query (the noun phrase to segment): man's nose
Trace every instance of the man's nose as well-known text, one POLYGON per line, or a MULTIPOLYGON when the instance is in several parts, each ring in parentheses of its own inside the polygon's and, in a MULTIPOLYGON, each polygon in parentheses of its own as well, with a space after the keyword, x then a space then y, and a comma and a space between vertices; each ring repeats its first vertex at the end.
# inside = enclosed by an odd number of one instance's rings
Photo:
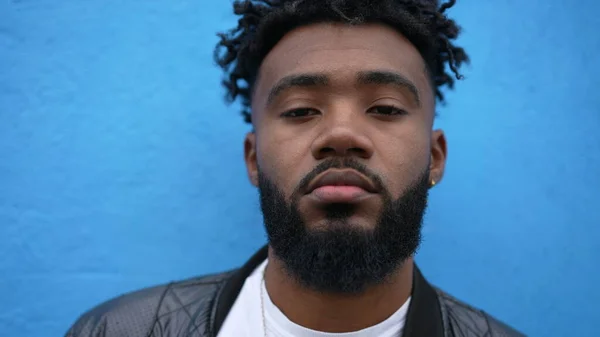
POLYGON ((315 140, 312 145, 312 152, 315 159, 320 160, 330 157, 335 156, 339 157, 354 156, 364 159, 370 158, 373 153, 373 145, 371 139, 365 132, 365 128, 364 121, 355 120, 360 117, 354 116, 354 120, 347 113, 340 117, 334 118, 330 116, 328 120, 324 121, 325 125, 322 125, 322 131, 315 140))

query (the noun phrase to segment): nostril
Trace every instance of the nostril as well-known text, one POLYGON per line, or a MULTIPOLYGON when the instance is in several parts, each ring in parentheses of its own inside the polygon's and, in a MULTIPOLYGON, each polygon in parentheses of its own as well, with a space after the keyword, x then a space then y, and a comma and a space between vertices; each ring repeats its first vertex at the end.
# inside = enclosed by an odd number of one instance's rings
POLYGON ((365 149, 360 148, 356 147, 352 148, 347 149, 348 154, 349 153, 353 153, 362 154, 366 153, 365 149))
POLYGON ((330 147, 325 147, 318 151, 322 154, 335 154, 336 152, 336 150, 334 148, 330 147))
POLYGON ((348 148, 343 151, 339 151, 339 150, 332 147, 325 147, 321 149, 320 148, 319 154, 322 156, 337 155, 341 156, 352 155, 357 155, 361 156, 366 154, 368 152, 364 149, 359 147, 356 147, 348 148))

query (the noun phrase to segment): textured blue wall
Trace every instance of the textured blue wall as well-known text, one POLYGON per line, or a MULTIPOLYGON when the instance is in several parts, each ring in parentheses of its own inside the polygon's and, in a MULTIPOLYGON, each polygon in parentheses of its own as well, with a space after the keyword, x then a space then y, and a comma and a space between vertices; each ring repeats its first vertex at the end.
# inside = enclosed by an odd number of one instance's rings
MULTIPOLYGON (((242 139, 248 127, 241 122, 235 106, 225 107, 221 100, 220 75, 211 58, 216 32, 234 24, 229 1, 148 1, 0 0, 0 335, 15 337, 60 336, 80 313, 100 301, 137 288, 237 266, 265 241, 256 193, 247 182, 242 160, 242 139)), ((430 280, 463 299, 483 308, 534 336, 598 336, 600 285, 600 132, 599 1, 545 0, 511 1, 462 0, 451 12, 465 28, 462 40, 474 60, 457 92, 449 95, 449 105, 440 109, 439 125, 447 130, 450 152, 447 178, 433 193, 425 231, 425 242, 418 259, 430 280)))

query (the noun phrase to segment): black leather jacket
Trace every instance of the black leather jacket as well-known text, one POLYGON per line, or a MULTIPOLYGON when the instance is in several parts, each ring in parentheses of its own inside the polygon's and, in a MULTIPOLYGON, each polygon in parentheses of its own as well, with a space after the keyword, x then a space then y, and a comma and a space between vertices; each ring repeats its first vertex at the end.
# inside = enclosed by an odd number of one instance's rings
MULTIPOLYGON (((224 273, 196 278, 145 289, 124 295, 99 305, 83 315, 78 320, 67 332, 65 337, 216 337, 228 313, 236 299, 246 279, 251 273, 267 256, 267 250, 264 246, 242 268, 224 273)), ((480 310, 461 302, 429 284, 419 270, 415 267, 412 298, 402 337, 516 337, 525 336, 480 310)))

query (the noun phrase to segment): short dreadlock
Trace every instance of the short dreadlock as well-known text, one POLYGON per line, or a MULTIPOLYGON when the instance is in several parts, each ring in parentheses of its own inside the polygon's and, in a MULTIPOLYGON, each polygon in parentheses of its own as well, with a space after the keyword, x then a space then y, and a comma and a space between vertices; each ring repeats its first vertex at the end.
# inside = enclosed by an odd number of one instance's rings
POLYGON ((458 69, 463 62, 468 62, 468 57, 463 48, 457 47, 450 42, 459 36, 459 28, 454 21, 446 17, 445 11, 455 4, 456 0, 450 0, 438 7, 438 0, 236 0, 233 5, 234 13, 240 16, 237 27, 225 33, 219 33, 220 41, 216 46, 214 56, 217 63, 226 72, 223 84, 227 91, 226 98, 230 103, 240 96, 242 103, 242 112, 245 122, 251 123, 251 95, 261 63, 267 54, 284 35, 297 27, 324 22, 338 22, 354 25, 369 23, 380 23, 388 25, 400 32, 416 47, 425 61, 438 101, 443 102, 444 96, 441 91, 442 85, 453 89, 454 79, 446 70, 446 63, 457 79, 461 79, 458 69))

